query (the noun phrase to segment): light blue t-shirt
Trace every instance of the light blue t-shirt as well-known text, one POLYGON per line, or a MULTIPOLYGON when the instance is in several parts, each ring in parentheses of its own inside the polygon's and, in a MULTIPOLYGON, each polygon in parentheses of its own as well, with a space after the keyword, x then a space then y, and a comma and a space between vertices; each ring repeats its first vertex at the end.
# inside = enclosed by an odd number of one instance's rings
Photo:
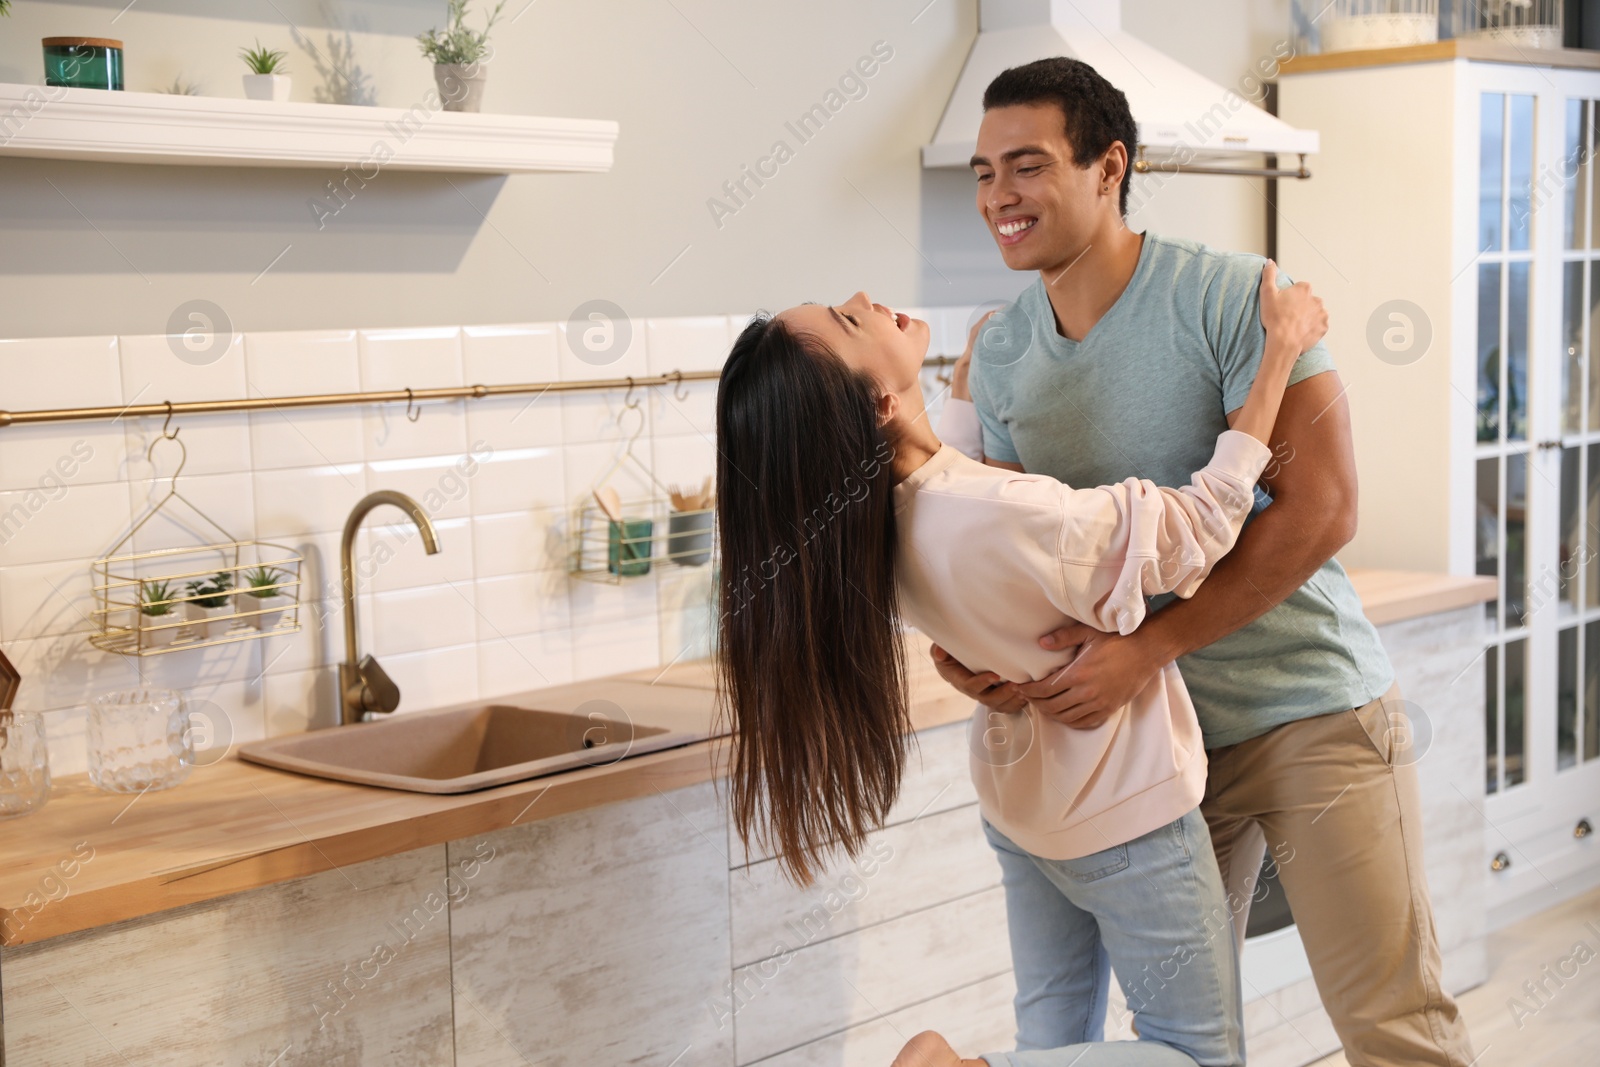
MULTIPOLYGON (((1168 487, 1183 486, 1210 458, 1228 413, 1242 406, 1257 373, 1266 335, 1259 319, 1260 256, 1215 251, 1200 244, 1145 234, 1137 267, 1125 291, 1081 342, 1061 337, 1041 278, 979 331, 970 376, 972 397, 982 422, 985 454, 1080 487, 1109 484, 1134 476, 1168 487)), ((1360 706, 1382 695, 1393 681, 1392 666, 1343 568, 1330 559, 1300 588, 1258 620, 1177 661, 1196 707, 1208 749, 1256 737, 1283 723, 1360 706)), ((1301 356, 1290 377, 1290 384, 1335 368, 1328 350, 1320 343, 1301 356)), ((1259 487, 1252 517, 1271 502, 1259 487)), ((1170 594, 1150 599, 1152 610, 1173 600, 1170 594)))

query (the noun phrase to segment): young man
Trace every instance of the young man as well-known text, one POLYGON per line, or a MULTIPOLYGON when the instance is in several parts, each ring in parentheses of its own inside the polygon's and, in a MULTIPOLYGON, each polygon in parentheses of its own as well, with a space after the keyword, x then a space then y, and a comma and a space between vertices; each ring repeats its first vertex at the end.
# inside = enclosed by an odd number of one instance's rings
MULTIPOLYGON (((1468 1065, 1474 1057, 1454 1002, 1440 987, 1440 960, 1423 872, 1415 769, 1403 758, 1383 705, 1398 701, 1391 665, 1334 553, 1354 536, 1357 492, 1347 407, 1331 357, 1320 343, 1299 359, 1281 409, 1264 493, 1238 544, 1191 599, 1166 603, 1129 637, 1072 626, 1040 639, 1045 648, 1078 649, 1062 672, 1024 686, 972 674, 936 649, 941 674, 957 688, 992 708, 1015 712, 1027 703, 1072 727, 1096 726, 1124 705, 1161 666, 1176 659, 1197 709, 1211 762, 1204 812, 1234 914, 1218 917, 1217 932, 1241 945, 1250 896, 1269 843, 1323 999, 1352 1065, 1468 1065)), ((1003 72, 988 88, 975 157, 977 205, 1009 268, 1040 275, 1018 300, 981 326, 972 349, 970 381, 987 462, 1088 487, 1136 476, 1179 487, 1200 464, 1255 378, 1262 341, 1257 290, 1263 259, 1128 230, 1124 222, 1136 126, 1122 93, 1081 62, 1057 57, 1003 72)), ((1046 1049, 1081 1037, 1050 1032, 1051 1020, 1071 1013, 1050 1003, 1060 976, 1018 967, 1019 1046, 1046 1049)), ((1014 935, 1031 917, 1012 914, 1014 935)))

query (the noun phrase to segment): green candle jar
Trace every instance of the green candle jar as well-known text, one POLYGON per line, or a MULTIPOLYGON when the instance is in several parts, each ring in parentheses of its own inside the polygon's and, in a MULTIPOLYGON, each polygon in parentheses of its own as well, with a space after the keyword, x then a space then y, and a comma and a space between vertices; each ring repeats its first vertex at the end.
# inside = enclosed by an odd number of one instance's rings
POLYGON ((123 90, 122 42, 118 40, 86 37, 50 37, 42 39, 46 85, 111 90, 123 90))

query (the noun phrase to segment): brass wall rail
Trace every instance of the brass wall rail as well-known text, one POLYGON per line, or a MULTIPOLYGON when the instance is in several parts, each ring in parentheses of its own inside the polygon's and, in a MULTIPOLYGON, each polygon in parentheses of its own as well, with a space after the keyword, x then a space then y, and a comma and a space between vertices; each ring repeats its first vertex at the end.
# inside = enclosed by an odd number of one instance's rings
MULTIPOLYGON (((13 412, 0 410, 0 427, 79 421, 106 420, 146 416, 176 417, 186 415, 392 402, 414 402, 449 399, 479 399, 502 396, 667 386, 690 382, 719 380, 720 371, 673 372, 663 375, 564 382, 546 382, 336 393, 280 397, 260 397, 228 400, 150 403, 97 407, 51 409, 13 412)), ((955 356, 936 356, 925 361, 925 367, 943 368, 955 363, 955 356)))

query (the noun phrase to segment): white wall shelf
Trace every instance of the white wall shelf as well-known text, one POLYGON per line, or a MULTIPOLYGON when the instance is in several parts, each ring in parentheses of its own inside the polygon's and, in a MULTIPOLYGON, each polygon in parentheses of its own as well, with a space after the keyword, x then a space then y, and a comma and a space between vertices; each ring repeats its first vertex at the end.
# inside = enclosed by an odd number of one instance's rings
POLYGON ((409 109, 186 96, 0 83, 0 156, 190 165, 297 167, 380 167, 401 170, 510 174, 555 171, 605 172, 611 168, 618 125, 615 121, 447 112, 420 103, 409 109))

